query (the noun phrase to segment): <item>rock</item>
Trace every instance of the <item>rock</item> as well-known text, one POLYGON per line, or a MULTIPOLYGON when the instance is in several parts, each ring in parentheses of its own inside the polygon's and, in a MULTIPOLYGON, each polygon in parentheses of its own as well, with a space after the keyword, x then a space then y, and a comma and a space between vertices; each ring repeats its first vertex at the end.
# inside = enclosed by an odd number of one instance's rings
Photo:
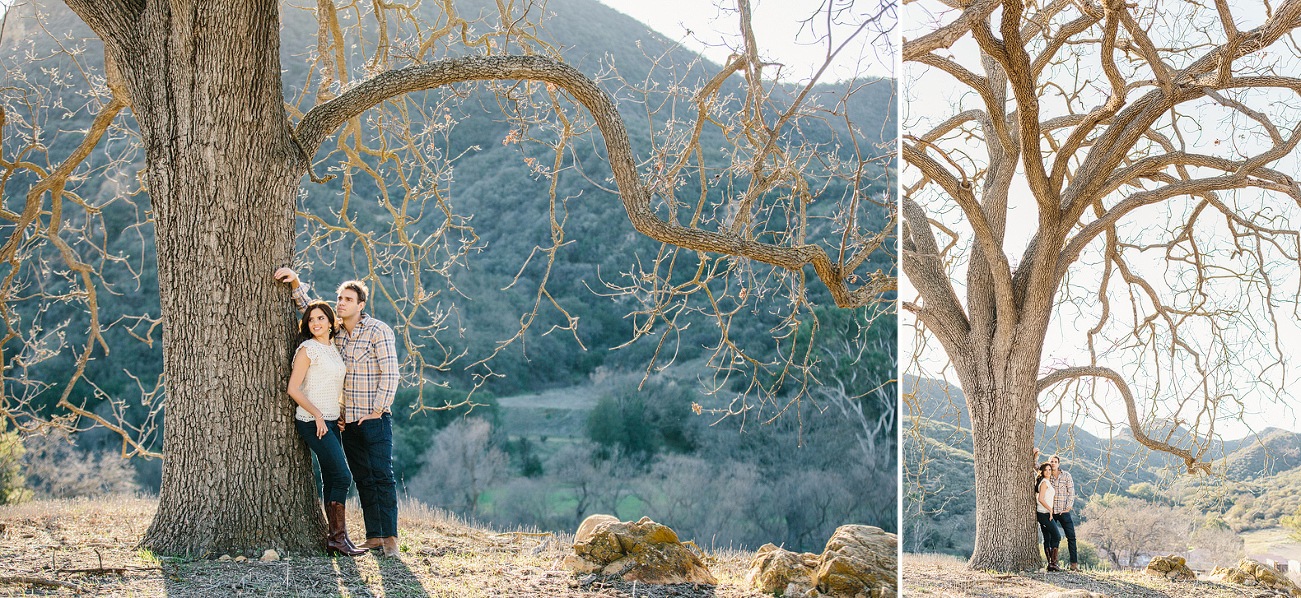
POLYGON ((816 585, 815 573, 817 568, 819 556, 811 553, 795 553, 779 548, 772 544, 765 544, 756 553, 750 564, 746 579, 747 585, 764 592, 786 596, 801 596, 816 585))
POLYGON ((590 538, 592 533, 599 524, 604 523, 619 523, 619 518, 609 515, 597 514, 590 516, 583 521, 578 528, 575 534, 575 543, 585 542, 590 538))
POLYGON ((231 556, 227 554, 223 554, 216 560, 221 561, 228 561, 233 560, 231 556))
POLYGON ((1192 580, 1196 578, 1195 574, 1187 566, 1184 558, 1173 555, 1153 557, 1145 569, 1145 573, 1153 576, 1176 580, 1192 580))
POLYGON ((1109 595, 1090 591, 1082 589, 1069 590, 1053 592, 1044 595, 1042 598, 1109 598, 1109 595))
POLYGON ((861 594, 875 598, 897 598, 897 536, 873 526, 859 525, 847 525, 839 527, 829 540, 823 553, 819 558, 815 575, 817 591, 836 597, 851 598, 861 594))
POLYGON ((594 573, 598 571, 604 575, 620 577, 624 580, 650 584, 696 583, 714 585, 718 583, 698 556, 681 543, 672 529, 644 517, 635 523, 604 520, 595 523, 590 531, 584 530, 585 540, 574 544, 574 554, 565 557, 560 564, 567 569, 579 573, 594 573))
POLYGON ((1296 597, 1301 597, 1301 590, 1288 577, 1269 566, 1256 560, 1243 558, 1239 561, 1236 567, 1230 568, 1216 567, 1209 576, 1214 580, 1250 587, 1261 587, 1281 592, 1296 597))
POLYGON ((266 549, 260 558, 261 561, 265 562, 276 561, 280 560, 278 553, 273 549, 266 549))
POLYGON ((242 556, 235 557, 234 562, 241 563, 246 562, 248 559, 244 556, 240 555, 242 556))

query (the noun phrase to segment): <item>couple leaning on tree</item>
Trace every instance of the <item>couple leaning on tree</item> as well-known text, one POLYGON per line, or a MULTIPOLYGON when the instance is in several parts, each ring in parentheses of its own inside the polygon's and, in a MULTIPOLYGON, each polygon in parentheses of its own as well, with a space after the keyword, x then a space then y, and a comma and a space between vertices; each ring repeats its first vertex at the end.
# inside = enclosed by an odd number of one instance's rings
MULTIPOLYGON (((1060 524, 1068 543, 1071 570, 1079 571, 1076 536, 1071 512, 1075 497, 1073 480, 1069 472, 1061 470, 1059 457, 1054 455, 1038 466, 1038 475, 1035 482, 1036 517, 1043 536, 1045 555, 1048 560, 1047 571, 1062 571, 1058 564, 1058 554, 1061 536, 1054 521, 1060 524)), ((1040 452, 1035 448, 1036 457, 1040 452)))
POLYGON ((302 315, 288 393, 298 405, 295 416, 296 430, 315 454, 320 465, 328 526, 326 553, 358 556, 368 549, 382 549, 385 556, 398 556, 396 486, 392 468, 392 447, 391 408, 399 378, 393 329, 363 311, 369 292, 365 284, 354 279, 338 285, 334 310, 326 301, 312 301, 294 270, 280 267, 274 274, 276 279, 291 286, 293 300, 302 315), (354 479, 363 512, 367 540, 359 546, 353 545, 347 534, 344 504, 348 489, 354 479))

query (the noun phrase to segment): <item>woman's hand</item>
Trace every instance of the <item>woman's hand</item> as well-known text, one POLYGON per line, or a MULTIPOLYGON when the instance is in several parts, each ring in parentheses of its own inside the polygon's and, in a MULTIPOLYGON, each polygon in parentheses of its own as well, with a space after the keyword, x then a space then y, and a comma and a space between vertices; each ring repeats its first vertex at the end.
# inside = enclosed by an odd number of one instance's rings
POLYGON ((328 431, 328 428, 321 415, 315 417, 316 430, 316 434, 318 439, 323 437, 328 431))

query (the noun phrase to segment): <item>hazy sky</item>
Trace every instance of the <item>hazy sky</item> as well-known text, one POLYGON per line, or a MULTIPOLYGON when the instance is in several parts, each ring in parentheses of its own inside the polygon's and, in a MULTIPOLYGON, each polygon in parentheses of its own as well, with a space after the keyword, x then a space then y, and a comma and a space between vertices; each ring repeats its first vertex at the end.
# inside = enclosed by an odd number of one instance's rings
MULTIPOLYGON (((737 30, 739 21, 734 2, 702 0, 662 0, 655 2, 640 0, 599 0, 605 4, 646 24, 667 37, 703 54, 716 63, 724 62, 732 48, 739 47, 737 30)), ((800 22, 811 17, 821 2, 781 0, 752 0, 752 26, 763 57, 784 64, 782 79, 797 81, 808 78, 824 61, 828 49, 819 39, 825 30, 825 12, 812 29, 800 22)), ((839 53, 824 81, 836 81, 859 75, 892 76, 895 50, 887 44, 894 38, 880 35, 870 25, 839 53)), ((877 14, 879 9, 876 0, 857 0, 851 3, 839 0, 836 5, 850 8, 837 19, 847 24, 832 27, 833 41, 836 45, 854 31, 857 23, 877 14)))

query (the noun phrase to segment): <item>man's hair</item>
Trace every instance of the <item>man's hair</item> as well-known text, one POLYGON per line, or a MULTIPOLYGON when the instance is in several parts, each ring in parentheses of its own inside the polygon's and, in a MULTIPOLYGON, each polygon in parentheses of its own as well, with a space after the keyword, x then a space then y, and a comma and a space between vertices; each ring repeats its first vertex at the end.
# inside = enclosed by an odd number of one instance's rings
POLYGON ((357 280, 349 280, 340 284, 336 291, 336 295, 347 289, 354 291, 356 293, 358 303, 366 303, 368 294, 368 288, 363 281, 357 280))

